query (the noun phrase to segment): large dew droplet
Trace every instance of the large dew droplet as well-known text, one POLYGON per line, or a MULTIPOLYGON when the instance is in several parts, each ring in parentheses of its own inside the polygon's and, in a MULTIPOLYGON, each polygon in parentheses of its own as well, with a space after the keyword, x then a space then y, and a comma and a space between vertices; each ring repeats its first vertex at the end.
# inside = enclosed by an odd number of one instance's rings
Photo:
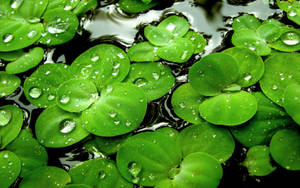
POLYGON ((3 36, 3 41, 4 43, 8 43, 12 41, 14 37, 12 34, 7 34, 3 36))
POLYGON ((42 89, 41 89, 37 87, 34 87, 30 89, 29 92, 29 96, 34 99, 38 99, 42 94, 42 89))
POLYGON ((148 81, 146 79, 142 78, 139 78, 135 80, 134 83, 136 85, 139 87, 142 87, 148 84, 148 81))
POLYGON ((10 110, 6 110, 2 109, 1 111, 0 109, 0 126, 4 126, 9 125, 7 124, 11 121, 12 115, 12 114, 10 110))
POLYGON ((11 3, 11 8, 13 9, 17 9, 19 6, 20 8, 20 6, 23 2, 23 0, 12 0, 11 3))
POLYGON ((37 35, 37 31, 35 30, 30 30, 32 31, 28 32, 27 37, 28 35, 28 38, 32 39, 33 38, 37 35))
POLYGON ((104 171, 100 171, 99 173, 99 177, 100 179, 104 179, 106 177, 106 173, 104 171))
POLYGON ((64 33, 68 28, 69 27, 67 23, 61 22, 60 23, 54 22, 52 24, 52 22, 48 24, 47 27, 47 31, 52 34, 57 34, 64 33))
POLYGON ((62 121, 59 126, 60 132, 64 134, 70 133, 71 132, 75 129, 76 125, 76 122, 74 120, 70 119, 65 119, 67 120, 62 121))
POLYGON ((130 162, 128 165, 128 170, 132 177, 133 177, 132 182, 134 183, 138 183, 139 179, 138 175, 139 175, 142 169, 142 168, 141 164, 140 164, 136 162, 130 162))
POLYGON ((66 104, 70 101, 70 97, 65 95, 63 95, 60 99, 60 103, 65 104, 66 104))
POLYGON ((295 32, 289 32, 282 34, 281 37, 282 42, 287 45, 291 46, 296 45, 300 43, 300 36, 295 32))

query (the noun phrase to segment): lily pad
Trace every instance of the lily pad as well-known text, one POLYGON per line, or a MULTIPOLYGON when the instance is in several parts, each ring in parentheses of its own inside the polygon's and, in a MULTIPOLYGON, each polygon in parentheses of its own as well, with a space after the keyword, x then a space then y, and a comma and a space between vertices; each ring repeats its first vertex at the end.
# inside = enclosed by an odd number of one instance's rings
POLYGON ((72 183, 79 183, 89 185, 94 188, 106 187, 109 188, 117 187, 132 188, 133 186, 134 185, 130 183, 125 180, 120 174, 117 169, 114 161, 102 158, 97 158, 99 159, 92 159, 78 164, 70 169, 69 173, 71 177, 72 181, 72 183))
POLYGON ((264 75, 260 81, 260 86, 264 94, 274 102, 281 106, 283 105, 284 97, 284 92, 288 85, 295 84, 300 84, 300 53, 278 53, 268 58, 265 62, 265 71, 264 75))
POLYGON ((284 95, 284 100, 285 98, 283 105, 286 111, 293 119, 299 126, 300 124, 300 85, 289 85, 286 89, 284 95))
POLYGON ((255 97, 249 93, 243 91, 232 93, 225 93, 208 99, 201 103, 199 107, 199 111, 202 118, 209 122, 213 124, 220 125, 235 126, 244 123, 252 118, 255 114, 257 110, 257 101, 255 97))
POLYGON ((19 186, 19 188, 27 188, 42 187, 53 188, 62 187, 67 184, 71 182, 71 179, 67 172, 60 168, 55 167, 51 166, 46 166, 48 167, 42 167, 35 170, 31 173, 23 178, 19 186))
POLYGON ((21 83, 21 79, 17 76, 13 75, 11 75, 3 71, 0 71, 0 98, 6 96, 10 95, 11 94, 19 87, 21 83))
POLYGON ((128 55, 131 61, 138 62, 152 61, 156 61, 160 60, 160 58, 157 54, 157 50, 158 48, 154 46, 149 42, 140 42, 142 43, 138 43, 129 48, 128 53, 128 55))
POLYGON ((184 157, 192 153, 203 152, 213 156, 221 163, 222 163, 229 159, 234 152, 235 144, 230 132, 225 128, 221 127, 217 127, 206 122, 204 122, 197 125, 194 125, 184 128, 180 134, 182 138, 181 143, 182 151, 184 157))
POLYGON ((198 109, 200 104, 205 100, 204 97, 197 92, 193 89, 190 83, 186 83, 178 87, 174 92, 171 99, 171 103, 174 111, 177 116, 188 122, 197 124, 202 122, 203 121, 201 117, 200 116, 198 109))
POLYGON ((48 155, 46 150, 38 143, 36 139, 34 139, 32 133, 27 129, 23 129, 20 133, 18 137, 11 143, 5 148, 10 151, 15 153, 17 155, 21 162, 22 167, 20 176, 23 177, 28 175, 34 170, 42 166, 46 166, 48 161, 48 155))
POLYGON ((102 91, 100 98, 89 108, 83 112, 81 118, 83 123, 82 127, 89 131, 91 133, 100 136, 111 137, 120 135, 125 134, 132 131, 137 128, 144 118, 146 113, 147 105, 147 101, 143 91, 136 86, 132 84, 126 83, 117 83, 119 84, 110 85, 102 91))
POLYGON ((190 25, 188 21, 183 17, 178 16, 174 15, 168 17, 159 23, 158 28, 167 30, 172 33, 173 37, 183 37, 188 31, 190 27, 190 25))
POLYGON ((32 73, 28 78, 27 77, 24 83, 24 93, 28 101, 37 106, 44 108, 56 104, 56 100, 57 94, 56 96, 57 89, 60 85, 62 83, 67 80, 69 80, 71 76, 68 71, 68 66, 63 64, 43 64, 34 71, 36 72, 32 73))
POLYGON ((41 43, 47 45, 56 45, 65 43, 69 41, 75 36, 79 23, 78 19, 75 14, 74 14, 70 11, 65 10, 62 8, 57 8, 55 9, 47 10, 43 17, 45 28, 45 33, 43 33, 42 38, 38 41, 41 43))
POLYGON ((150 9, 154 7, 159 4, 159 0, 153 0, 149 3, 145 3, 140 0, 119 0, 119 5, 122 10, 127 13, 133 13, 133 14, 145 11, 150 9))
POLYGON ((170 42, 173 37, 172 33, 169 31, 163 28, 155 27, 157 26, 147 25, 144 30, 144 34, 146 38, 147 39, 148 39, 150 43, 156 46, 166 46, 170 42))
POLYGON ((97 89, 95 85, 92 81, 83 79, 72 79, 62 83, 58 88, 57 93, 57 99, 56 97, 57 105, 61 108, 69 112, 80 112, 86 109, 98 98, 98 94, 97 89))
POLYGON ((143 90, 149 102, 150 101, 160 98, 166 94, 167 94, 174 84, 175 80, 175 79, 169 67, 160 63, 146 62, 142 63, 135 63, 131 65, 131 69, 125 81, 126 82, 132 83, 143 90))
POLYGON ((234 58, 230 55, 222 53, 213 53, 203 58, 192 66, 189 72, 189 79, 192 86, 196 91, 203 95, 208 96, 214 96, 219 94, 225 89, 229 87, 237 81, 239 74, 239 69, 238 64, 234 58))
POLYGON ((21 129, 23 122, 23 113, 21 109, 20 110, 17 106, 11 105, 7 105, 5 106, 0 106, 0 139, 1 137, 0 149, 3 149, 16 138, 21 130, 21 129))
POLYGON ((206 46, 207 43, 204 37, 200 34, 196 32, 190 31, 184 36, 184 37, 192 41, 192 42, 194 46, 194 54, 196 54, 202 52, 206 46))
POLYGON ((25 72, 37 66, 42 60, 44 56, 44 51, 43 49, 39 47, 36 47, 32 49, 27 53, 26 53, 20 57, 16 60, 12 62, 7 64, 5 69, 8 74, 16 74, 25 72))
POLYGON ((0 167, 1 165, 0 172, 0 187, 7 188, 16 180, 21 170, 21 163, 19 159, 13 152, 7 151, 1 151, 0 154, 0 167))
POLYGON ((298 130, 296 129, 284 129, 286 130, 281 130, 276 133, 272 138, 270 145, 270 150, 272 158, 282 167, 288 170, 300 170, 300 134, 298 130))
POLYGON ((248 169, 249 174, 256 176, 265 176, 270 174, 277 169, 275 168, 277 167, 273 167, 271 163, 271 159, 269 149, 267 146, 257 145, 259 146, 254 146, 249 149, 245 160, 242 164, 248 169))
POLYGON ((78 114, 67 112, 63 110, 56 106, 51 106, 43 111, 37 119, 35 126, 35 133, 38 140, 41 144, 47 147, 53 148, 57 148, 69 146, 80 141, 90 134, 80 127, 82 123, 79 118, 78 114))

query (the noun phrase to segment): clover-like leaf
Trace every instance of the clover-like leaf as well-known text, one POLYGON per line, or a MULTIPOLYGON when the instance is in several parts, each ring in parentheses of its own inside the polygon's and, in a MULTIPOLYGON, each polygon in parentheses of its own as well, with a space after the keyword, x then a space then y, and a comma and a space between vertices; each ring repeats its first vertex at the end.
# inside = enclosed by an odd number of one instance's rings
POLYGON ((196 32, 190 31, 183 37, 187 38, 192 41, 192 42, 194 46, 194 54, 196 54, 202 52, 206 46, 207 43, 204 37, 200 34, 196 32))
POLYGON ((173 36, 176 37, 183 37, 188 31, 190 27, 190 25, 188 21, 183 17, 178 16, 174 15, 168 17, 162 21, 161 21, 157 27, 163 29, 167 30, 172 33, 173 36))
POLYGON ((98 97, 97 89, 95 85, 92 81, 83 79, 72 79, 62 83, 58 88, 56 102, 57 100, 57 105, 64 110, 71 112, 80 112, 88 108, 98 97))
POLYGON ((284 128, 290 125, 292 121, 286 112, 281 108, 275 104, 262 93, 260 92, 251 93, 256 97, 258 104, 257 111, 254 117, 246 123, 240 126, 234 127, 230 129, 236 139, 246 147, 251 147, 257 145, 264 145, 262 144, 268 145, 271 138, 277 131, 279 129, 284 128))
POLYGON ((252 51, 246 48, 238 47, 233 47, 235 48, 230 48, 224 51, 223 52, 230 55, 235 58, 236 62, 238 63, 239 71, 239 75, 238 80, 235 82, 242 87, 248 87, 252 85, 253 85, 260 80, 263 75, 264 71, 264 67, 263 60, 257 55, 252 51))
POLYGON ((160 60, 160 58, 157 54, 157 50, 158 48, 154 46, 149 42, 140 42, 142 43, 138 43, 129 48, 128 53, 128 55, 131 61, 139 62, 152 61, 156 61, 160 60))
POLYGON ((284 97, 284 93, 287 86, 293 84, 300 84, 300 73, 299 75, 300 67, 300 53, 278 53, 271 56, 265 61, 265 71, 264 75, 260 81, 260 86, 264 94, 274 102, 281 106, 283 105, 284 97))
POLYGON ((144 92, 136 86, 132 84, 126 83, 117 83, 119 84, 109 85, 106 89, 102 90, 101 96, 99 98, 92 106, 83 112, 81 118, 83 123, 82 127, 83 127, 91 133, 100 136, 111 137, 124 134, 132 131, 137 128, 144 118, 146 113, 147 105, 147 101, 144 92))
POLYGON ((89 49, 83 53, 78 57, 75 60, 70 67, 70 71, 76 78, 80 78, 89 79, 95 82, 96 85, 99 90, 103 89, 107 85, 112 84, 124 80, 128 73, 130 68, 130 62, 128 57, 126 53, 120 48, 114 45, 110 44, 101 44, 93 47, 89 49))
POLYGON ((235 126, 244 123, 250 119, 254 116, 257 110, 257 101, 255 97, 249 93, 244 91, 232 93, 225 93, 208 99, 201 103, 199 107, 199 111, 202 118, 209 122, 213 124, 220 125, 235 126))
POLYGON ((273 172, 277 168, 272 166, 271 161, 269 148, 267 146, 259 145, 258 146, 254 146, 250 148, 247 152, 247 154, 246 158, 243 162, 242 164, 248 169, 249 174, 256 176, 264 176, 268 175, 273 172))
POLYGON ((180 86, 174 91, 171 99, 171 103, 174 111, 176 115, 188 122, 194 123, 197 124, 202 122, 203 121, 201 117, 200 116, 198 109, 199 109, 199 104, 200 104, 205 100, 204 97, 197 92, 193 89, 190 83, 187 83, 180 86))
POLYGON ((288 114, 289 114, 298 125, 300 125, 300 85, 289 85, 286 89, 284 95, 284 101, 283 106, 288 114))
POLYGON ((71 182, 71 179, 67 172, 60 168, 55 167, 51 166, 45 166, 47 167, 43 167, 36 169, 31 173, 23 178, 19 186, 19 188, 27 188, 42 187, 53 188, 62 187, 66 184, 71 182))
POLYGON ((40 23, 35 24, 31 24, 24 20, 25 19, 20 19, 12 17, 7 17, 0 19, 0 25, 5 26, 0 28, 0 51, 3 52, 18 50, 26 47, 29 46, 38 40, 41 36, 42 32, 44 29, 43 25, 40 23))
POLYGON ((202 123, 184 128, 180 134, 182 138, 181 143, 182 151, 184 157, 192 153, 203 152, 213 156, 221 163, 222 163, 229 159, 233 153, 235 147, 235 143, 229 131, 225 128, 221 127, 217 127, 206 122, 202 122, 202 123))
POLYGON ((89 185, 94 188, 107 187, 114 187, 119 188, 117 187, 132 188, 133 186, 134 185, 130 183, 125 180, 120 174, 117 168, 116 167, 115 162, 111 160, 102 158, 97 158, 99 159, 92 159, 78 164, 70 169, 69 173, 71 177, 72 181, 72 183, 77 183, 89 185))
POLYGON ((56 100, 57 94, 56 96, 57 89, 61 83, 65 81, 70 79, 70 75, 68 71, 68 66, 63 64, 44 64, 37 68, 33 74, 32 74, 25 80, 24 85, 24 93, 27 99, 28 100, 33 104, 40 107, 45 108, 52 105, 56 104, 56 100))
POLYGON ((0 71, 0 98, 6 96, 10 95, 11 94, 19 87, 21 83, 21 79, 17 76, 13 75, 11 75, 3 71, 0 71))
POLYGON ((225 89, 229 87, 237 81, 239 74, 239 69, 238 64, 234 58, 230 55, 222 53, 213 53, 203 58, 192 66, 189 72, 189 79, 192 86, 196 91, 203 95, 208 96, 214 96, 219 94, 225 89))
POLYGON ((1 140, 0 145, 0 149, 2 149, 4 148, 16 138, 21 130, 21 129, 23 122, 23 111, 16 106, 12 105, 7 105, 5 106, 0 106, 0 136, 1 140))
POLYGON ((147 26, 146 26, 144 30, 144 34, 146 38, 147 39, 148 39, 150 43, 156 46, 164 46, 168 45, 168 44, 171 40, 173 36, 171 32, 168 30, 164 28, 160 28, 155 26, 149 25, 147 26))
POLYGON ((7 151, 1 151, 0 154, 0 167, 1 165, 0 172, 0 187, 7 188, 16 180, 21 170, 21 163, 19 159, 13 152, 7 151))
POLYGON ((159 98, 165 95, 172 87, 175 81, 175 79, 169 67, 160 63, 146 62, 142 63, 135 63, 131 65, 131 69, 125 81, 126 82, 132 83, 141 88, 144 92, 146 96, 148 101, 151 101, 159 98))
POLYGON ((65 43, 69 41, 75 36, 79 23, 78 19, 75 14, 74 14, 70 11, 65 10, 62 8, 57 8, 55 9, 47 10, 43 17, 45 28, 45 32, 42 36, 39 42, 46 45, 56 45, 65 43))
POLYGON ((159 0, 153 0, 149 3, 145 3, 140 0, 119 0, 119 5, 122 10, 127 13, 137 13, 145 11, 150 9, 154 7, 159 4, 159 0))
POLYGON ((10 151, 15 153, 21 161, 22 167, 20 176, 22 177, 26 176, 32 172, 30 171, 32 171, 42 166, 46 166, 48 161, 48 155, 45 149, 38 143, 36 139, 34 139, 32 133, 30 133, 28 129, 23 129, 20 133, 16 139, 5 148, 10 151))
POLYGON ((145 132, 129 137, 125 142, 120 149, 117 154, 117 165, 119 170, 123 177, 129 181, 139 185, 148 186, 154 186, 160 181, 168 178, 169 174, 173 172, 177 167, 180 163, 182 155, 178 139, 179 139, 179 135, 177 131, 173 129, 169 128, 164 128, 151 132, 145 132))
POLYGON ((292 52, 300 50, 300 31, 297 29, 289 27, 283 27, 282 30, 282 32, 279 39, 269 44, 270 47, 280 51, 287 52, 292 52))
POLYGON ((6 65, 6 72, 9 74, 16 74, 25 72, 30 69, 36 67, 42 60, 44 56, 44 51, 43 49, 39 47, 36 47, 32 49, 27 53, 26 53, 18 58, 18 59, 6 65))
POLYGON ((256 30, 260 25, 261 27, 261 22, 254 16, 253 15, 249 15, 245 14, 247 15, 240 16, 234 19, 233 22, 232 27, 235 32, 241 29, 245 29, 256 30))
POLYGON ((38 140, 41 144, 47 147, 56 148, 64 147, 69 146, 80 141, 90 134, 81 127, 82 122, 80 120, 78 114, 72 113, 62 110, 55 105, 46 109, 41 113, 37 119, 35 126, 35 133, 38 140))
POLYGON ((272 158, 282 167, 288 170, 300 170, 300 135, 299 130, 295 129, 286 129, 278 131, 273 137, 270 143, 270 150, 272 158))

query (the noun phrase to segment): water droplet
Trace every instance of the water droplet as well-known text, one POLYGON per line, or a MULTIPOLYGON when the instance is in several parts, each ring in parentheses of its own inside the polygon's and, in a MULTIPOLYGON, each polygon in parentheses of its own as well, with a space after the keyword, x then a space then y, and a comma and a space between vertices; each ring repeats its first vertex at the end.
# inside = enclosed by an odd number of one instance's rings
POLYGON ((152 73, 153 78, 156 80, 158 80, 160 78, 159 74, 154 72, 155 73, 152 73))
POLYGON ((246 74, 244 78, 245 81, 250 81, 252 78, 252 76, 248 74, 246 74))
POLYGON ((7 158, 6 159, 9 157, 8 154, 4 154, 3 158, 7 158))
POLYGON ((131 125, 132 124, 128 119, 125 124, 127 127, 131 125))
POLYGON ((119 69, 113 69, 112 76, 114 77, 118 76, 118 75, 120 71, 119 69))
POLYGON ((134 82, 134 84, 138 86, 138 87, 142 87, 148 84, 148 81, 146 79, 142 78, 137 78, 134 82))
POLYGON ((17 9, 19 6, 20 8, 20 6, 23 2, 23 0, 15 0, 11 1, 11 8, 13 9, 17 9))
POLYGON ((295 32, 287 32, 283 34, 282 33, 281 38, 282 42, 287 45, 291 46, 296 45, 300 43, 300 36, 295 32))
POLYGON ((28 35, 28 38, 32 39, 33 38, 37 35, 37 31, 35 30, 30 30, 32 31, 28 32, 27 37, 28 35))
POLYGON ((179 107, 183 109, 187 106, 184 104, 186 103, 182 102, 180 104, 179 102, 179 107))
POLYGON ((12 114, 10 110, 6 110, 2 109, 1 111, 0 109, 0 126, 4 126, 9 125, 7 124, 11 121, 12 115, 12 114))
POLYGON ((42 94, 42 89, 41 89, 37 87, 34 87, 30 89, 29 92, 29 96, 34 99, 38 99, 42 94))
POLYGON ((65 22, 61 21, 61 19, 59 18, 55 21, 53 21, 47 24, 47 31, 52 34, 58 34, 63 33, 68 29, 69 25, 65 22))
POLYGON ((287 14, 292 17, 293 17, 297 15, 297 13, 293 11, 292 11, 287 14))
POLYGON ((274 84, 272 87, 273 90, 277 90, 278 88, 278 86, 274 84))
POLYGON ((69 97, 65 95, 63 95, 60 100, 60 103, 66 104, 70 101, 70 97, 69 97))
POLYGON ((100 179, 104 179, 106 177, 106 173, 104 171, 100 171, 99 174, 98 174, 100 179))
POLYGON ((113 91, 113 87, 110 85, 108 85, 106 89, 106 92, 109 93, 113 91))
POLYGON ((94 56, 96 57, 92 57, 91 60, 91 61, 95 62, 95 61, 99 60, 99 56, 94 56))
POLYGON ((109 115, 111 118, 115 118, 117 115, 117 113, 113 111, 109 113, 109 115))
POLYGON ((12 41, 14 37, 12 34, 7 34, 3 36, 3 41, 4 43, 8 43, 12 41))
POLYGON ((117 125, 121 124, 120 123, 120 120, 114 120, 114 124, 117 125))
POLYGON ((114 69, 118 69, 119 68, 121 64, 117 62, 113 62, 113 67, 114 69))
POLYGON ((72 6, 68 5, 67 4, 64 8, 64 10, 71 10, 72 8, 72 6))
POLYGON ((74 120, 70 119, 65 119, 67 120, 64 120, 60 123, 59 128, 61 133, 66 134, 71 132, 75 129, 76 125, 76 122, 74 120))
POLYGON ((40 18, 35 17, 27 19, 28 22, 34 24, 35 23, 39 23, 41 21, 40 18))
POLYGON ((132 182, 134 183, 138 183, 139 179, 138 175, 139 175, 142 169, 142 167, 139 163, 135 162, 130 162, 128 165, 128 170, 132 177, 133 177, 132 182))

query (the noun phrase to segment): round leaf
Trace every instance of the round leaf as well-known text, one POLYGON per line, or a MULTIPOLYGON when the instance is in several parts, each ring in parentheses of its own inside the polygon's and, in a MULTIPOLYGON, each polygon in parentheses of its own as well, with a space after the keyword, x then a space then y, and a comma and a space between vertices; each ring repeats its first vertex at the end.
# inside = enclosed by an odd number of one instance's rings
POLYGON ((249 29, 254 30, 258 29, 258 28, 261 24, 259 20, 255 17, 251 15, 243 15, 238 17, 233 20, 232 29, 233 27, 234 31, 237 31, 241 29, 249 29))
POLYGON ((98 1, 96 0, 86 0, 84 1, 80 1, 78 5, 73 9, 73 13, 77 15, 77 16, 80 15, 80 16, 84 14, 92 9, 95 9, 98 5, 98 1))
POLYGON ((35 125, 35 133, 38 140, 41 144, 47 147, 55 148, 66 147, 78 142, 90 134, 81 128, 81 122, 78 114, 72 113, 67 112, 62 110, 56 106, 51 106, 43 111, 38 118, 35 125))
POLYGON ((20 78, 18 76, 7 74, 6 72, 2 71, 0 71, 0 98, 6 96, 10 95, 11 94, 20 86, 21 82, 20 78))
POLYGON ((174 16, 170 16, 162 21, 157 27, 161 29, 163 29, 167 30, 172 33, 173 36, 176 37, 183 37, 188 31, 190 27, 190 25, 188 21, 184 18, 179 16, 173 15, 174 16))
POLYGON ((142 90, 132 84, 124 83, 120 84, 109 85, 101 94, 100 98, 89 108, 83 112, 81 117, 83 124, 82 126, 91 133, 99 136, 103 136, 110 137, 124 134, 132 131, 137 128, 142 121, 145 115, 147 107, 147 101, 144 94, 142 90))
POLYGON ((207 121, 213 124, 220 125, 234 126, 239 125, 247 121, 252 118, 255 114, 257 110, 257 103, 256 98, 252 95, 244 91, 232 93, 225 93, 208 99, 201 103, 199 107, 199 111, 201 116, 207 121))
POLYGON ((147 40, 151 41, 149 42, 156 46, 164 46, 168 45, 168 44, 171 40, 173 36, 171 32, 163 28, 156 27, 151 25, 147 25, 144 30, 144 34, 147 40))
POLYGON ((0 154, 0 187, 7 188, 16 180, 21 170, 21 163, 19 159, 13 152, 7 151, 1 151, 0 154))
POLYGON ((272 43, 269 44, 270 47, 280 51, 286 52, 290 52, 299 51, 300 49, 300 31, 297 29, 292 28, 288 27, 284 27, 281 34, 280 39, 277 40, 272 43))
MULTIPOLYGON (((12 4, 11 5, 12 9, 16 10, 15 14, 26 19, 27 21, 31 23, 35 23, 40 22, 39 18, 40 18, 46 9, 48 5, 48 0, 14 0, 12 4)), ((50 0, 49 2, 53 1, 54 0, 50 0)))
POLYGON ((138 43, 129 48, 128 53, 128 55, 131 61, 139 62, 150 61, 156 61, 160 60, 160 58, 157 54, 157 50, 158 48, 154 46, 149 42, 140 42, 142 43, 138 43))
POLYGON ((137 13, 145 11, 150 9, 156 6, 159 2, 159 0, 152 0, 151 3, 144 3, 140 0, 119 0, 119 5, 121 9, 125 12, 130 13, 137 13))
POLYGON ((276 41, 281 35, 281 29, 278 25, 270 23, 263 23, 257 30, 257 32, 260 37, 268 42, 276 41))
POLYGON ((126 82, 132 83, 141 88, 144 92, 149 102, 150 101, 151 101, 159 98, 163 96, 168 93, 168 92, 172 87, 174 85, 175 79, 169 67, 160 63, 155 63, 150 62, 146 63, 136 63, 131 65, 131 69, 125 81, 126 82))
POLYGON ((286 111, 293 119, 299 126, 300 124, 300 85, 289 85, 286 89, 284 95, 284 100, 285 98, 283 105, 286 111))
POLYGON ((194 54, 195 54, 199 53, 203 51, 207 43, 205 39, 201 34, 191 31, 189 31, 184 37, 192 41, 192 42, 194 46, 194 54))

